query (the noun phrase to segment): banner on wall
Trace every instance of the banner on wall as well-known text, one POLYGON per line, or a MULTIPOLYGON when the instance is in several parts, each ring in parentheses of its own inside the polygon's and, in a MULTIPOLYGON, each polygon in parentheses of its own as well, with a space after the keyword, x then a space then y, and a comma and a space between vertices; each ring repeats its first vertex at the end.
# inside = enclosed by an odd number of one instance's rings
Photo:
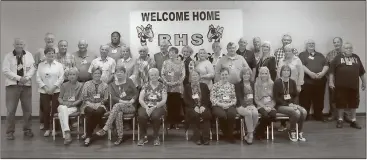
POLYGON ((173 10, 151 11, 136 11, 130 13, 130 47, 134 58, 138 58, 138 53, 137 51, 138 47, 144 45, 148 46, 150 55, 160 52, 160 44, 163 40, 167 40, 170 44, 170 46, 175 46, 181 51, 181 47, 188 45, 192 47, 195 54, 200 49, 204 48, 208 52, 213 53, 211 46, 213 42, 220 42, 222 46, 222 52, 226 54, 226 46, 228 42, 238 42, 239 38, 243 36, 243 24, 242 11, 235 9, 229 9, 227 10, 173 10))

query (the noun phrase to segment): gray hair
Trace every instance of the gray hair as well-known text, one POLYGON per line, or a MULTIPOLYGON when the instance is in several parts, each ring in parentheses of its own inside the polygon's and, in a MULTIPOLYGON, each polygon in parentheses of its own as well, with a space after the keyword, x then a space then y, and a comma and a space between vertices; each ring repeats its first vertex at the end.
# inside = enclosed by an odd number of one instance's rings
POLYGON ((227 45, 227 48, 232 47, 237 47, 237 45, 235 43, 231 42, 230 41, 227 45))
POLYGON ((67 68, 65 71, 65 76, 68 77, 71 73, 75 73, 77 76, 79 74, 79 70, 75 67, 71 67, 73 68, 67 68))
POLYGON ((159 74, 159 70, 156 68, 152 68, 150 69, 149 69, 148 73, 155 73, 159 74))
POLYGON ((138 52, 143 51, 147 52, 148 53, 149 52, 149 48, 146 46, 139 46, 138 48, 138 52))
POLYGON ((293 38, 288 34, 284 34, 282 37, 282 41, 285 37, 289 37, 291 39, 293 38))

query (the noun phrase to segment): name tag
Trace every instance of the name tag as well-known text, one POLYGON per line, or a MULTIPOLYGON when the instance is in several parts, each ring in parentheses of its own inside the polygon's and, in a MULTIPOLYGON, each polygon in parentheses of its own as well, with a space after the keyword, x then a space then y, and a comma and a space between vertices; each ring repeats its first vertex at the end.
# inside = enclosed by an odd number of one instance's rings
POLYGON ((117 49, 113 49, 112 52, 113 53, 117 53, 117 49))
POLYGON ((229 65, 229 68, 233 69, 234 67, 234 65, 229 65))
POLYGON ((68 101, 74 102, 72 101, 75 101, 75 97, 73 96, 71 97, 70 98, 69 96, 68 101))
POLYGON ((266 103, 271 102, 271 98, 268 96, 264 98, 264 102, 266 103))
POLYGON ((126 94, 127 93, 123 92, 120 94, 120 98, 122 98, 126 96, 126 94))
POLYGON ((81 64, 87 64, 87 60, 83 60, 82 59, 81 64))
POLYGON ((284 99, 287 100, 291 99, 290 95, 289 94, 285 94, 287 95, 284 95, 284 99))
POLYGON ((314 60, 314 57, 312 56, 307 57, 312 60, 314 60))
POLYGON ((23 69, 23 65, 21 64, 20 63, 17 67, 17 70, 19 70, 23 69))
POLYGON ((94 97, 96 99, 100 98, 100 94, 95 94, 94 97))
POLYGON ((193 100, 194 99, 198 99, 199 98, 198 94, 193 94, 195 95, 192 95, 193 100))
POLYGON ((223 100, 229 100, 229 96, 227 95, 225 96, 223 96, 223 100))
POLYGON ((48 73, 46 73, 45 76, 46 79, 48 79, 52 76, 48 73))
POLYGON ((346 61, 346 65, 350 65, 348 66, 352 65, 352 62, 351 61, 346 61))
POLYGON ((247 98, 249 99, 253 99, 253 94, 247 94, 247 98))
POLYGON ((154 100, 155 100, 157 99, 157 95, 151 95, 150 94, 149 99, 154 100))
POLYGON ((169 77, 170 76, 174 76, 174 72, 168 72, 169 77))
POLYGON ((143 61, 142 64, 143 65, 145 66, 149 64, 148 63, 147 61, 143 61))

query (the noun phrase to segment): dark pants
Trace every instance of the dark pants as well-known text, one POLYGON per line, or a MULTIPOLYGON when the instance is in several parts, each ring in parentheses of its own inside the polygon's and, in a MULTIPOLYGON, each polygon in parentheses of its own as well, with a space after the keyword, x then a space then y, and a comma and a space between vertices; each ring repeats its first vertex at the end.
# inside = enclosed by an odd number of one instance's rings
POLYGON ((299 104, 306 109, 307 113, 307 115, 309 115, 310 109, 312 104, 314 113, 313 114, 314 118, 319 120, 323 118, 323 112, 322 112, 324 108, 324 98, 326 81, 322 81, 324 82, 320 85, 310 84, 306 84, 302 85, 302 89, 300 93, 300 97, 299 98, 300 102, 299 104))
POLYGON ((237 114, 236 108, 234 107, 230 107, 227 109, 223 109, 222 107, 214 106, 213 107, 212 111, 214 116, 218 118, 220 127, 224 134, 224 136, 230 139, 234 138, 233 137, 233 134, 235 122, 235 118, 237 114))
MULTIPOLYGON (((39 104, 39 113, 40 123, 44 124, 42 123, 44 123, 43 110, 42 103, 39 104)), ((40 102, 41 102, 41 96, 40 98, 40 102)))
POLYGON ((102 118, 106 112, 106 110, 104 108, 100 107, 95 110, 92 108, 87 106, 84 111, 86 118, 86 136, 87 138, 91 138, 92 135, 94 130, 97 126, 98 124, 102 124, 102 118))
POLYGON ((181 103, 182 105, 181 94, 179 93, 175 93, 169 92, 167 98, 167 103, 166 101, 167 107, 167 122, 170 124, 178 124, 180 123, 182 118, 181 115, 181 106, 182 108, 181 103))
POLYGON ((6 86, 6 101, 7 115, 6 119, 7 123, 7 128, 6 133, 14 133, 15 129, 15 116, 17 109, 19 101, 20 99, 23 115, 24 124, 23 127, 23 131, 31 130, 31 123, 32 103, 32 88, 29 86, 10 85, 12 86, 6 86))
POLYGON ((328 89, 329 91, 329 114, 328 116, 332 117, 336 117, 337 114, 335 109, 336 107, 335 94, 335 90, 329 87, 328 89))
POLYGON ((194 132, 193 139, 195 141, 200 140, 202 135, 202 137, 204 141, 208 141, 210 138, 210 121, 212 117, 210 109, 206 108, 203 113, 200 114, 194 111, 194 108, 188 107, 186 107, 186 114, 188 123, 192 125, 191 126, 194 132), (200 128, 202 132, 203 133, 201 135, 200 133, 200 128), (200 119, 202 119, 202 123, 201 121, 200 119))
POLYGON ((44 128, 45 130, 49 130, 52 123, 53 116, 57 111, 57 109, 59 105, 58 99, 59 95, 59 93, 55 93, 52 95, 51 95, 40 93, 41 101, 43 109, 43 116, 44 128))
POLYGON ((264 136, 265 134, 266 127, 270 125, 272 121, 273 122, 274 122, 276 118, 276 113, 277 113, 275 109, 273 109, 269 112, 268 112, 263 108, 261 108, 258 110, 261 116, 260 121, 258 126, 257 126, 255 131, 257 135, 264 136))
POLYGON ((144 138, 147 134, 147 127, 149 119, 151 119, 153 127, 153 137, 156 138, 159 136, 159 131, 161 123, 161 117, 164 116, 165 112, 166 112, 164 108, 165 107, 160 107, 153 110, 149 118, 145 108, 141 107, 138 110, 138 120, 140 131, 140 138, 144 138))

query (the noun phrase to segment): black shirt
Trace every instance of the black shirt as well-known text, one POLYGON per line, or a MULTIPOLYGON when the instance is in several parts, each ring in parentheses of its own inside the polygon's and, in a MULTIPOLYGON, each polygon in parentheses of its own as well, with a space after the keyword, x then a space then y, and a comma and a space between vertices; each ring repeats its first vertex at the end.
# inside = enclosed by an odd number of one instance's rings
MULTIPOLYGON (((25 76, 24 75, 24 73, 23 60, 22 60, 24 55, 27 53, 23 50, 21 55, 19 56, 18 57, 15 50, 13 50, 13 55, 16 56, 17 62, 17 75, 21 77, 25 76)), ((19 82, 20 81, 16 82, 19 83, 19 82)))
MULTIPOLYGON (((328 64, 324 55, 320 53, 315 51, 313 55, 306 50, 306 51, 300 53, 299 56, 300 59, 303 65, 307 67, 311 72, 318 73, 322 71, 324 66, 328 66, 328 64)), ((324 84, 326 81, 326 76, 320 79, 313 79, 306 73, 304 73, 304 83, 307 84, 324 84)))
POLYGON ((256 64, 256 71, 255 78, 257 78, 259 73, 259 69, 262 67, 267 67, 269 70, 270 75, 273 82, 275 79, 277 74, 276 61, 276 60, 274 56, 270 56, 268 57, 264 58, 266 59, 261 58, 259 62, 259 63, 256 64))
POLYGON ((238 50, 235 52, 239 55, 243 56, 251 69, 256 68, 256 59, 254 54, 255 53, 249 50, 245 50, 242 52, 239 50, 238 50))
POLYGON ((352 56, 347 57, 343 54, 340 54, 335 57, 331 63, 330 68, 330 73, 333 73, 335 81, 335 87, 339 87, 348 88, 352 89, 359 90, 359 77, 365 74, 365 70, 363 65, 358 55, 354 54, 350 55, 352 56))
POLYGON ((291 103, 296 104, 295 101, 298 94, 296 83, 294 80, 290 79, 289 78, 288 82, 282 82, 284 81, 280 78, 279 78, 274 82, 273 91, 274 97, 276 104, 276 108, 280 106, 287 106, 291 103), (290 95, 290 99, 287 100, 286 101, 284 96, 288 94, 290 95))

